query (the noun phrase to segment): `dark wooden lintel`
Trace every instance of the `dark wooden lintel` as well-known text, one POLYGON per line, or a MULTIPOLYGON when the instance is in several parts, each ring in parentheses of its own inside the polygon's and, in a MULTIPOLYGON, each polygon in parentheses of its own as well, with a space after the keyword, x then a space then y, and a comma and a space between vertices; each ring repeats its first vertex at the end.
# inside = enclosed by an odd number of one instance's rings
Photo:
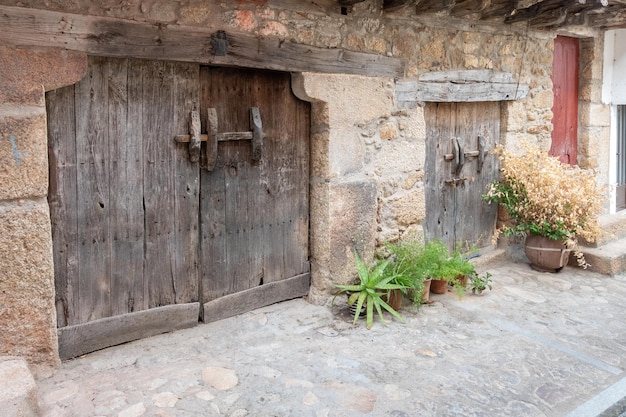
POLYGON ((217 28, 203 28, 156 24, 103 17, 88 16, 0 5, 0 43, 12 46, 52 47, 81 51, 93 55, 193 62, 216 65, 268 69, 282 71, 303 72, 338 73, 372 76, 399 77, 404 75, 404 65, 401 59, 382 55, 338 49, 328 49, 293 43, 275 38, 263 38, 244 33, 225 32, 219 36, 219 44, 227 47, 215 51, 217 28))

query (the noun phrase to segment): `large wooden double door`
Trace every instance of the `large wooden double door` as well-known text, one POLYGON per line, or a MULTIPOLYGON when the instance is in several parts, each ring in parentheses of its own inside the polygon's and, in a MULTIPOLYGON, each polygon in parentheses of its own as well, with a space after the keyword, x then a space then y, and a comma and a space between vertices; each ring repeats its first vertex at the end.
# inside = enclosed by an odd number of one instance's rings
POLYGON ((62 359, 149 335, 219 319, 268 304, 306 294, 310 281, 308 256, 309 196, 308 190, 310 106, 292 95, 289 74, 202 66, 195 64, 91 57, 87 76, 78 84, 47 93, 50 175, 49 201, 51 213, 54 250, 57 317, 62 359), (201 143, 199 157, 186 141, 175 140, 175 136, 189 135, 193 111, 199 116, 201 133, 210 140, 201 143), (261 122, 262 137, 253 156, 251 109, 258 109, 256 122, 261 122))

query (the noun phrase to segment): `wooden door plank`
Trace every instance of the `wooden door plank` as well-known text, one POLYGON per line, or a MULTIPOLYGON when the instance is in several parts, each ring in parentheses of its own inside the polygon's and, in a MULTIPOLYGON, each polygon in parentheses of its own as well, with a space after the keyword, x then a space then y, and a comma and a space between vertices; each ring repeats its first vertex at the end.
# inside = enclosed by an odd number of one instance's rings
MULTIPOLYGON (((253 260, 257 255, 250 239, 251 222, 250 213, 254 208, 249 206, 248 196, 252 191, 249 183, 253 175, 251 141, 230 141, 220 143, 218 151, 223 159, 222 172, 215 174, 224 176, 225 196, 225 218, 226 274, 228 278, 227 293, 234 293, 259 285, 260 279, 256 280, 256 274, 253 270, 253 260)), ((226 87, 214 89, 213 98, 216 105, 220 131, 250 131, 249 114, 250 107, 259 106, 254 97, 256 84, 251 77, 242 82, 236 77, 237 71, 225 69, 215 70, 215 82, 226 87)))
POLYGON ((135 340, 173 331, 193 327, 198 323, 199 302, 190 303, 171 305, 135 312, 113 317, 108 317, 89 322, 61 328, 57 331, 59 342, 59 357, 64 360, 72 358, 95 351, 135 340))
POLYGON ((455 239, 454 232, 454 217, 450 215, 454 209, 454 187, 444 182, 457 177, 453 170, 453 162, 444 160, 444 155, 451 152, 451 140, 454 136, 455 115, 456 103, 428 103, 425 108, 425 117, 427 121, 428 133, 426 145, 425 178, 426 208, 425 231, 428 239, 440 238, 451 247, 455 239))
MULTIPOLYGON (((198 162, 192 163, 189 159, 187 146, 175 145, 175 195, 175 216, 173 220, 175 224, 175 237, 176 273, 174 277, 176 292, 175 303, 181 303, 195 302, 199 300, 199 216, 199 191, 200 183, 198 162)), ((174 66, 174 112, 172 116, 173 123, 172 127, 173 131, 182 132, 189 128, 190 116, 191 112, 199 109, 199 64, 177 63, 174 66)), ((172 135, 164 131, 161 140, 171 142, 172 135)))
MULTIPOLYGON (((228 293, 229 283, 226 243, 227 232, 226 227, 226 188, 224 172, 224 159, 222 154, 218 152, 216 162, 212 172, 208 172, 205 168, 201 168, 200 215, 201 247, 200 251, 203 301, 208 301, 218 298, 228 293)), ((201 114, 202 124, 206 129, 207 123, 207 108, 211 107, 217 109, 221 103, 216 99, 214 90, 222 87, 219 80, 213 78, 214 72, 208 67, 202 67, 200 71, 201 87, 201 114)))
POLYGON ((51 218, 55 277, 55 299, 57 318, 57 326, 61 327, 79 322, 78 293, 79 283, 77 279, 79 266, 78 253, 78 229, 76 139, 75 122, 74 85, 49 92, 46 96, 47 109, 50 180, 48 197, 51 218))
POLYGON ((143 282, 143 224, 144 226, 142 195, 142 150, 141 141, 129 136, 137 133, 130 130, 133 126, 132 111, 129 111, 129 89, 134 87, 129 86, 129 60, 108 60, 105 67, 108 84, 108 132, 111 170, 109 180, 111 200, 110 205, 111 273, 111 315, 118 315, 143 309, 142 291, 136 292, 136 282, 143 282))
POLYGON ((144 166, 144 197, 146 233, 145 274, 149 279, 149 306, 154 307, 197 300, 198 292, 196 258, 197 245, 196 234, 188 231, 197 229, 197 166, 188 161, 187 147, 176 144, 172 139, 174 132, 188 131, 188 119, 184 115, 190 113, 197 100, 197 70, 194 64, 177 64, 169 62, 143 61, 143 97, 144 115, 142 127, 146 162, 144 166), (182 79, 177 81, 180 72, 182 79))
POLYGON ((279 255, 280 268, 269 278, 268 282, 302 273, 308 262, 308 183, 309 161, 308 139, 310 122, 309 118, 310 110, 309 105, 296 99, 291 92, 289 76, 285 74, 276 74, 276 80, 272 82, 275 87, 266 93, 268 102, 276 103, 275 108, 280 110, 275 111, 270 107, 266 113, 273 129, 267 133, 275 136, 272 149, 273 156, 267 158, 271 166, 265 169, 270 178, 269 183, 274 183, 276 187, 273 215, 280 230, 272 241, 276 245, 270 251, 279 255))
POLYGON ((78 220, 79 258, 79 321, 84 322, 110 316, 111 312, 110 299, 111 282, 110 275, 109 206, 109 181, 108 119, 107 107, 108 93, 107 80, 103 69, 106 62, 101 58, 91 58, 86 77, 76 87, 76 107, 84 110, 77 113, 76 124, 77 172, 79 216, 78 220))
MULTIPOLYGON (((137 260, 141 269, 132 282, 129 299, 129 312, 146 310, 150 308, 149 299, 149 277, 146 273, 145 260, 146 225, 145 206, 144 168, 147 163, 145 155, 145 141, 143 129, 143 114, 144 110, 143 97, 143 62, 129 58, 127 74, 127 125, 125 143, 127 147, 127 177, 136 176, 132 178, 126 178, 130 182, 129 187, 133 189, 135 195, 128 195, 129 202, 135 203, 128 207, 139 211, 135 213, 128 213, 128 221, 133 223, 132 232, 127 236, 131 242, 136 241, 141 245, 140 252, 135 254, 142 257, 137 260)), ((132 245, 133 249, 139 251, 138 246, 132 245)))
POLYGON ((219 320, 279 302, 304 296, 307 294, 310 286, 310 273, 306 273, 282 280, 273 282, 228 295, 208 302, 204 304, 205 322, 210 322, 219 320))
POLYGON ((171 62, 162 62, 142 61, 143 89, 142 103, 144 107, 142 123, 142 129, 144 140, 144 198, 146 244, 145 249, 145 275, 149 277, 148 286, 149 307, 152 308, 175 303, 175 277, 176 267, 175 263, 174 220, 175 213, 174 186, 174 151, 160 133, 165 130, 172 132, 171 116, 174 112, 173 83, 174 76, 171 62))
MULTIPOLYGON (((480 176, 477 171, 477 162, 476 158, 467 157, 458 177, 465 179, 452 190, 454 194, 454 206, 450 215, 454 223, 454 238, 451 242, 450 249, 466 247, 475 244, 474 239, 478 225, 477 218, 479 209, 482 205, 479 200, 481 191, 477 186, 477 180, 480 176)), ((454 127, 454 136, 458 138, 462 151, 467 152, 477 149, 477 139, 478 125, 477 114, 485 107, 478 103, 457 103, 455 112, 456 118, 456 123, 454 127)))
POLYGON ((476 245, 480 247, 486 247, 492 245, 492 237, 496 227, 497 215, 497 206, 493 204, 488 204, 482 199, 482 195, 486 193, 491 182, 499 178, 499 162, 497 156, 491 152, 500 142, 500 121, 501 115, 500 108, 500 103, 483 103, 483 108, 477 111, 478 123, 479 129, 474 133, 477 138, 478 134, 484 138, 484 145, 485 153, 483 165, 480 172, 477 176, 478 178, 474 187, 476 191, 472 193, 474 206, 479 207, 477 219, 477 230, 480 232, 474 236, 477 241, 476 245))

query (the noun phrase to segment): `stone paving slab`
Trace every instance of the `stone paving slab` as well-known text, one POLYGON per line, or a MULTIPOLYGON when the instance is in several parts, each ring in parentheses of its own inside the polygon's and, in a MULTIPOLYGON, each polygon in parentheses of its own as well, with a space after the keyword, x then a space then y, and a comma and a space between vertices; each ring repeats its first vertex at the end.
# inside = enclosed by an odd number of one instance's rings
POLYGON ((487 266, 494 278, 493 290, 480 296, 468 294, 459 300, 453 292, 432 296, 435 302, 418 310, 411 307, 402 309, 405 324, 388 317, 387 327, 377 320, 369 331, 362 322, 352 325, 346 306, 319 307, 302 300, 287 301, 228 319, 103 350, 63 364, 53 376, 38 381, 40 404, 44 417, 97 416, 137 417, 142 416, 303 416, 324 417, 363 416, 571 416, 596 415, 610 406, 603 398, 626 398, 626 285, 626 275, 610 277, 569 267, 557 274, 537 273, 524 264, 502 263, 487 266))

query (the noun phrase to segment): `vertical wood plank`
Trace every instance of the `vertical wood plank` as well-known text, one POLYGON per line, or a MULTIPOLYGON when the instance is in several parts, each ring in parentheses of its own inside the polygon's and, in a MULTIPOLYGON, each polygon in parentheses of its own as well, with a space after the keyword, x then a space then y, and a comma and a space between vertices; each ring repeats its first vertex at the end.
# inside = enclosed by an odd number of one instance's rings
POLYGON ((111 315, 119 315, 143 309, 141 292, 135 294, 136 282, 143 282, 143 242, 142 161, 141 141, 130 135, 135 135, 133 121, 129 116, 135 116, 129 108, 129 92, 137 86, 129 86, 129 60, 112 60, 107 61, 106 74, 108 82, 108 113, 109 117, 108 130, 111 171, 109 176, 110 196, 111 282, 111 315))
POLYGON ((78 198, 79 214, 78 218, 79 260, 79 322, 85 322, 109 316, 111 312, 110 299, 111 282, 110 278, 109 205, 108 116, 107 108, 108 94, 107 80, 104 71, 106 60, 102 58, 90 58, 87 76, 75 87, 77 108, 82 109, 76 113, 76 138, 78 198))
MULTIPOLYGON (((454 194, 454 206, 453 211, 450 215, 454 223, 454 238, 449 245, 450 249, 461 248, 465 245, 474 243, 477 232, 477 221, 478 211, 482 204, 476 205, 475 195, 482 192, 475 186, 478 174, 476 169, 477 165, 475 158, 467 157, 458 177, 465 179, 452 190, 454 194)), ((456 107, 455 113, 456 121, 454 128, 454 136, 458 138, 462 151, 467 152, 476 149, 477 117, 478 111, 484 109, 482 103, 455 103, 456 107)))
POLYGON ((453 162, 444 160, 444 155, 452 151, 451 140, 454 135, 455 115, 455 103, 428 103, 425 108, 425 117, 429 132, 426 141, 425 181, 426 217, 425 222, 427 239, 440 238, 451 247, 455 239, 454 230, 454 189, 444 181, 455 177, 452 166, 453 162))
MULTIPOLYGON (((176 272, 174 276, 176 292, 175 300, 176 304, 194 302, 199 300, 199 191, 200 184, 199 171, 199 162, 190 162, 187 146, 174 145, 175 167, 175 215, 172 219, 175 223, 175 236, 176 272)), ((175 63, 174 68, 174 112, 171 117, 173 123, 170 132, 163 132, 163 141, 169 141, 171 147, 174 132, 184 132, 188 129, 191 112, 199 109, 199 65, 195 64, 175 63)))
POLYGON ((189 114, 198 105, 198 66, 194 64, 184 64, 149 62, 144 67, 144 107, 151 109, 149 113, 144 110, 144 143, 151 158, 145 167, 145 180, 148 185, 145 192, 146 216, 151 215, 151 220, 145 223, 152 236, 146 243, 152 252, 146 255, 146 276, 150 277, 149 285, 150 307, 198 300, 197 250, 198 210, 198 164, 189 162, 187 148, 176 144, 172 139, 175 133, 188 131, 189 114))
POLYGON ((142 101, 144 108, 142 129, 144 141, 144 182, 145 238, 145 253, 144 272, 148 280, 149 308, 175 304, 177 290, 176 283, 176 253, 175 228, 176 202, 175 198, 176 150, 170 136, 176 130, 172 119, 175 109, 173 64, 169 62, 142 61, 143 83, 143 96, 142 101))
MULTIPOLYGON (((201 168, 200 215, 201 247, 200 251, 203 301, 208 301, 216 299, 227 293, 228 283, 226 255, 226 208, 225 179, 223 174, 224 168, 224 163, 218 147, 218 152, 213 170, 209 173, 205 168, 201 168)), ((214 81, 213 74, 209 67, 202 67, 200 76, 201 88, 201 112, 202 126, 207 127, 206 110, 209 106, 217 109, 217 101, 213 99, 213 90, 220 87, 220 83, 214 81)), ((207 164, 205 159, 202 164, 207 164)))
POLYGON ((137 256, 141 256, 137 261, 140 269, 132 282, 129 299, 129 304, 132 308, 129 312, 146 310, 150 308, 149 299, 149 277, 146 273, 145 266, 146 231, 145 204, 144 168, 147 163, 145 155, 145 140, 143 130, 143 112, 150 109, 144 108, 143 97, 143 65, 142 61, 130 59, 127 65, 127 98, 128 102, 127 115, 127 124, 125 143, 128 148, 127 164, 128 170, 127 176, 137 176, 126 180, 131 182, 135 194, 127 196, 133 203, 130 209, 139 211, 135 213, 128 213, 128 221, 133 223, 132 232, 127 236, 131 242, 137 242, 138 246, 132 245, 134 249, 138 251, 137 256))
POLYGON ((57 326, 61 327, 79 323, 78 294, 78 257, 77 186, 76 143, 74 93, 74 85, 46 93, 48 129, 49 165, 50 169, 48 202, 49 200, 52 230, 55 279, 55 300, 57 315, 57 326))
POLYGON ((499 174, 499 165, 497 156, 489 151, 494 149, 500 141, 500 114, 501 104, 496 102, 489 103, 485 102, 480 104, 477 108, 476 115, 477 118, 476 127, 473 133, 474 137, 475 149, 478 150, 478 135, 484 137, 485 149, 484 161, 480 173, 477 172, 477 166, 478 162, 475 158, 475 170, 476 180, 473 186, 475 191, 470 193, 471 200, 470 205, 477 207, 476 224, 473 238, 477 246, 484 247, 491 245, 492 236, 496 226, 497 214, 497 206, 493 204, 488 204, 482 199, 482 195, 486 193, 489 184, 498 178, 499 174))

